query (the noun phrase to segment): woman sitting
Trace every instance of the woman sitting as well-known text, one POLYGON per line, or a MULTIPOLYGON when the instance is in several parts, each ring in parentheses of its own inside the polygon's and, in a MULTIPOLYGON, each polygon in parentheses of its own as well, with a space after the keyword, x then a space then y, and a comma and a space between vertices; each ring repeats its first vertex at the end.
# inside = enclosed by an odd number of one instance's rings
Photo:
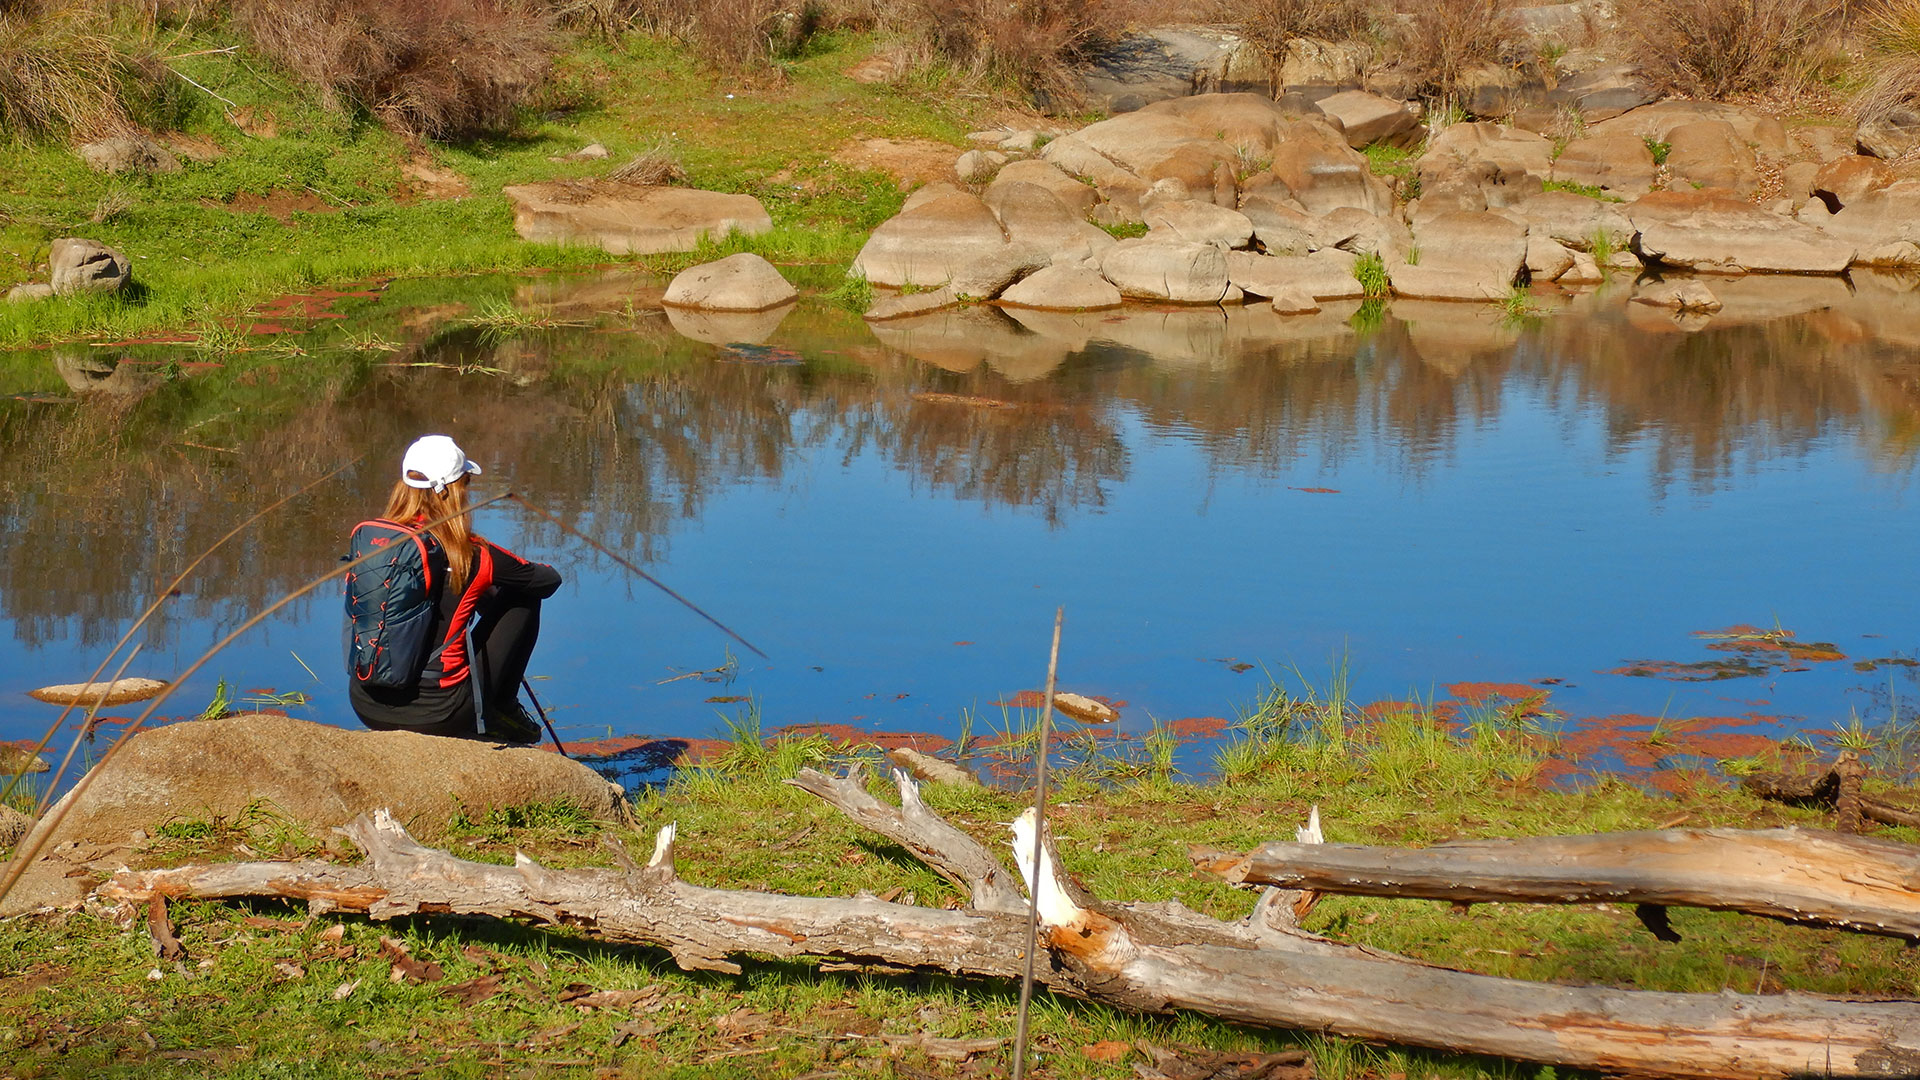
POLYGON ((517 694, 538 636, 541 603, 558 589, 563 579, 551 566, 530 562, 472 533, 467 478, 482 472, 447 435, 428 435, 411 444, 403 457, 401 477, 391 490, 382 519, 364 523, 355 530, 355 551, 361 550, 363 530, 373 546, 402 538, 418 541, 407 557, 424 563, 421 625, 424 661, 408 661, 404 672, 373 677, 373 665, 356 666, 355 658, 375 656, 375 631, 362 632, 366 616, 356 618, 356 581, 348 581, 350 702, 366 727, 521 744, 538 743, 541 729, 520 704, 517 694))

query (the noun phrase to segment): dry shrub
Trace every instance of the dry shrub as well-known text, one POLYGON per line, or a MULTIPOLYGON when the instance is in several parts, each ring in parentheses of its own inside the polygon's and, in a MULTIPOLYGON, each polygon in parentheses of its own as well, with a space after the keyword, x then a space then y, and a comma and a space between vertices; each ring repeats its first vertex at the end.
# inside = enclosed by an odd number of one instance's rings
POLYGON ((1451 100, 1461 93, 1464 74, 1478 66, 1495 62, 1510 48, 1516 32, 1507 0, 1421 0, 1409 14, 1402 33, 1395 40, 1395 52, 1401 68, 1416 79, 1423 93, 1451 100))
POLYGON ((237 27, 264 53, 316 90, 331 109, 361 108, 403 133, 439 138, 510 129, 515 110, 545 78, 556 45, 548 12, 522 0, 236 0, 232 17, 237 27))
POLYGON ((1013 84, 1042 97, 1078 98, 1073 67, 1123 35, 1134 20, 1149 11, 1144 0, 906 0, 892 10, 892 16, 907 35, 925 42, 936 58, 966 73, 1013 84))
POLYGON ((1882 0, 1867 11, 1861 21, 1861 38, 1866 47, 1871 78, 1857 101, 1858 117, 1863 123, 1883 119, 1896 110, 1920 101, 1920 0, 1882 0))
POLYGON ((123 59, 97 10, 75 3, 41 5, 33 0, 0 0, 0 131, 20 136, 67 134, 83 140, 127 130, 131 125, 118 93, 123 74, 123 59))
POLYGON ((1765 91, 1797 81, 1804 73, 1804 65, 1824 51, 1820 48, 1839 29, 1842 0, 1636 0, 1618 7, 1617 21, 1630 49, 1648 77, 1663 88, 1709 99, 1742 93, 1765 91))
POLYGON ((662 186, 687 180, 687 172, 668 140, 662 139, 609 174, 609 178, 620 183, 643 186, 662 186))
POLYGON ((1211 8, 1211 19, 1231 27, 1275 62, 1286 58, 1289 42, 1296 38, 1313 38, 1335 41, 1360 39, 1369 35, 1380 6, 1372 0, 1216 0, 1211 8))

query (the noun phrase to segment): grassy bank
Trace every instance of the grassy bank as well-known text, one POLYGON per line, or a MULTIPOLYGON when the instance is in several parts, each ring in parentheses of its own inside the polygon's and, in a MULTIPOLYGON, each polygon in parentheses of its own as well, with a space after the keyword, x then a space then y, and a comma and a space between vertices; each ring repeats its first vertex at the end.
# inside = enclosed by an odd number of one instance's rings
MULTIPOLYGON (((1014 1024, 1015 987, 935 976, 825 970, 815 963, 750 963, 740 976, 680 973, 660 950, 602 945, 566 929, 535 930, 450 916, 378 924, 355 918, 315 917, 284 903, 175 905, 186 961, 156 961, 145 935, 88 913, 0 924, 0 1041, 12 1076, 133 1075, 164 1064, 170 1075, 209 1076, 615 1076, 1003 1076, 1005 1050, 962 1064, 931 1058, 912 1038, 1009 1038, 1014 1024), (386 936, 443 972, 435 982, 396 977, 386 936), (579 1003, 588 991, 629 991, 624 1002, 593 1008, 579 1003)), ((1658 827, 1825 824, 1816 813, 1762 803, 1711 781, 1669 797, 1617 780, 1561 792, 1528 782, 1529 751, 1515 735, 1435 726, 1412 714, 1355 727, 1336 743, 1324 724, 1275 746, 1235 781, 1191 785, 1160 769, 1114 784, 1083 769, 1067 774, 1054 815, 1066 866, 1103 899, 1176 900, 1220 918, 1244 915, 1253 896, 1191 871, 1187 845, 1240 849, 1287 834, 1318 804, 1330 841, 1395 843, 1658 827)), ((1310 915, 1309 930, 1451 966, 1509 977, 1692 992, 1811 992, 1911 996, 1920 991, 1920 956, 1900 942, 1676 908, 1677 944, 1657 943, 1625 907, 1482 905, 1328 897, 1310 915)), ((843 897, 859 890, 930 906, 956 898, 950 883, 782 780, 804 762, 839 766, 874 753, 795 736, 748 744, 641 797, 633 831, 593 822, 561 805, 457 816, 436 840, 464 857, 507 864, 521 850, 552 866, 606 865, 595 835, 608 830, 643 851, 657 826, 678 822, 677 870, 693 884, 843 897)), ((1548 1077, 1551 1069, 1235 1026, 1195 1016, 1142 1016, 1042 994, 1035 1006, 1038 1077, 1131 1077, 1139 1040, 1199 1058, 1209 1051, 1307 1050, 1321 1077, 1548 1077)), ((267 854, 328 856, 328 847, 262 809, 237 822, 177 821, 160 828, 141 861, 155 864, 267 854)), ((926 791, 930 806, 997 850, 1022 800, 1005 791, 939 786, 926 791)), ((1241 724, 1241 741, 1266 739, 1256 713, 1241 724)))
POLYGON ((9 168, 0 172, 0 286, 40 278, 51 238, 82 234, 119 247, 132 258, 138 288, 126 298, 0 305, 0 347, 65 338, 124 339, 161 329, 197 331, 229 322, 263 300, 292 291, 369 278, 642 262, 658 270, 686 265, 686 256, 629 261, 594 250, 528 243, 515 236, 502 186, 537 180, 601 176, 644 151, 662 147, 682 162, 692 186, 757 195, 774 218, 774 231, 745 245, 778 261, 845 264, 903 197, 896 177, 842 151, 851 141, 882 138, 952 143, 993 108, 984 98, 948 96, 937 87, 868 85, 842 74, 874 47, 864 34, 824 35, 774 77, 730 78, 701 65, 678 45, 635 33, 612 43, 581 39, 558 57, 554 78, 509 134, 438 144, 402 137, 367 117, 323 109, 309 94, 248 56, 230 39, 205 30, 175 44, 177 69, 207 91, 187 98, 175 142, 215 156, 198 162, 182 155, 178 173, 96 174, 58 140, 8 146, 9 168), (605 160, 554 161, 596 141, 610 151, 605 160), (244 116, 257 134, 270 116, 273 136, 249 135, 229 118, 244 116))

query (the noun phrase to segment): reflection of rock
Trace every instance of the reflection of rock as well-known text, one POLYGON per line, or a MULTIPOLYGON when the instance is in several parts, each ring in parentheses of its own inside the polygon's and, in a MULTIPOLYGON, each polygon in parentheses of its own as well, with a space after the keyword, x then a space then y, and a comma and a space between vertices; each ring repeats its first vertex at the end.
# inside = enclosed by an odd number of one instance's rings
POLYGON ((756 312, 793 302, 798 295, 795 289, 764 257, 751 253, 739 253, 713 262, 692 267, 675 276, 667 288, 662 302, 669 307, 735 312, 756 312))
POLYGON ((988 304, 947 309, 933 314, 869 324, 874 335, 882 344, 916 359, 950 371, 965 372, 986 366, 1015 382, 1042 378, 1059 366, 1073 349, 1070 344, 1034 333, 988 304))
POLYGON ((1520 327, 1497 307, 1430 301, 1396 300, 1389 310, 1391 315, 1405 324, 1410 345, 1422 361, 1451 375, 1459 376, 1477 360, 1509 351, 1520 336, 1520 327))
POLYGON ((518 309, 538 309, 548 316, 590 322, 594 317, 618 312, 651 310, 661 307, 663 289, 650 280, 623 270, 608 270, 593 274, 557 274, 540 276, 516 287, 513 302, 518 309))
POLYGON ((513 205, 515 230, 523 239, 552 243, 597 246, 613 254, 641 254, 693 250, 703 237, 717 240, 733 232, 754 236, 772 229, 771 219, 761 202, 752 196, 670 187, 640 187, 608 181, 552 181, 505 187, 503 191, 513 205))
POLYGON ((156 373, 138 370, 124 363, 121 356, 101 353, 84 346, 74 347, 56 347, 52 356, 56 369, 69 388, 78 393, 140 394, 156 386, 160 380, 156 373))
POLYGON ((1760 323, 1827 310, 1842 310, 1859 306, 1854 289, 1845 278, 1832 276, 1777 275, 1748 275, 1743 277, 1715 278, 1709 288, 1720 304, 1715 321, 1717 327, 1747 323, 1760 323))
POLYGON ((763 343, 774 334, 785 317, 794 310, 796 303, 790 302, 780 306, 756 312, 723 312, 670 307, 665 309, 668 321, 675 331, 688 338, 716 345, 763 343))
POLYGON ((1700 312, 1711 313, 1721 310, 1722 304, 1705 283, 1693 278, 1680 278, 1646 282, 1637 287, 1631 299, 1632 303, 1668 308, 1683 312, 1700 312))

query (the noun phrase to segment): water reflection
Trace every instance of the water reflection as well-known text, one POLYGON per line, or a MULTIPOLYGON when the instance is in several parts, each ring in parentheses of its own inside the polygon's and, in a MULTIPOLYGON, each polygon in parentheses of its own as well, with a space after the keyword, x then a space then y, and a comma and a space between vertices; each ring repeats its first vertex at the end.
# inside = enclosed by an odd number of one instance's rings
MULTIPOLYGON (((1458 457, 1469 434, 1497 429, 1519 409, 1569 431, 1581 417, 1596 418, 1612 463, 1645 452, 1652 489, 1715 493, 1767 462, 1797 460, 1836 440, 1879 474, 1910 474, 1920 439, 1920 291, 1912 277, 1875 273, 1846 278, 1713 280, 1725 308, 1703 321, 1628 302, 1629 284, 1582 295, 1541 294, 1519 318, 1492 305, 1337 303, 1312 316, 1279 316, 1263 306, 1050 313, 972 307, 871 326, 814 300, 745 317, 662 311, 658 285, 621 274, 510 282, 402 283, 291 349, 213 355, 160 346, 67 347, 0 358, 8 398, 0 399, 0 607, 27 652, 72 634, 90 650, 108 642, 175 571, 253 509, 358 455, 363 462, 210 559, 194 587, 155 624, 149 642, 167 644, 187 621, 228 626, 334 563, 346 524, 379 504, 396 450, 423 430, 443 430, 475 449, 497 479, 646 560, 665 557, 673 531, 741 487, 803 485, 808 470, 873 460, 905 475, 916 494, 1027 514, 1069 533, 1149 469, 1155 446, 1190 447, 1214 478, 1274 479, 1304 468, 1334 473, 1376 458, 1399 487, 1416 489, 1458 457), (545 311, 549 326, 483 332, 463 322, 491 297, 545 311)), ((532 520, 522 526, 535 545, 561 546, 557 531, 532 520)), ((1555 482, 1582 483, 1578 464, 1555 482)), ((1355 527, 1401 528, 1384 517, 1355 527)))

